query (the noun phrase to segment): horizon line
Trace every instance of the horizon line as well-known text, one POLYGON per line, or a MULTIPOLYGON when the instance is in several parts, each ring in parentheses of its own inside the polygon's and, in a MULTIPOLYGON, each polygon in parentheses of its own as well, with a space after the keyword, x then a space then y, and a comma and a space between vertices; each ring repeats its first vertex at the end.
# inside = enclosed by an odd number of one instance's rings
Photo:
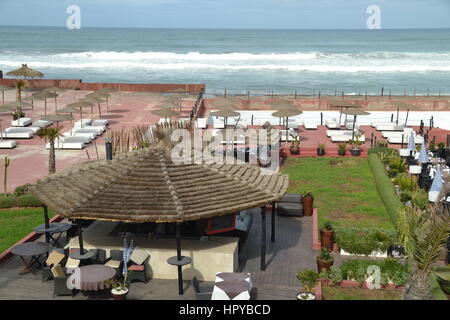
MULTIPOLYGON (((282 30, 303 31, 372 31, 395 30, 449 30, 450 27, 435 27, 395 28, 368 29, 366 28, 333 28, 335 29, 327 28, 274 28, 252 27, 134 27, 124 26, 120 27, 114 26, 86 26, 79 29, 71 30, 69 31, 75 31, 85 29, 143 29, 166 30, 260 30, 269 31, 273 30, 278 31, 282 30)), ((4 25, 0 24, 0 27, 14 27, 37 28, 57 28, 70 30, 66 26, 55 26, 50 25, 46 26, 42 25, 4 25)))

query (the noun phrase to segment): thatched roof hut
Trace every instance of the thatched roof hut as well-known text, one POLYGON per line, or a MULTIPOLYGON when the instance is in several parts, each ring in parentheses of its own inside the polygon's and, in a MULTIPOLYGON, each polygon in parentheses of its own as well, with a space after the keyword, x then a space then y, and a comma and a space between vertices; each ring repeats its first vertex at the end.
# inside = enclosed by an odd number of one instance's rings
POLYGON ((47 177, 30 187, 31 192, 50 208, 67 218, 82 219, 90 219, 131 222, 180 222, 218 216, 266 205, 280 200, 288 188, 288 176, 279 173, 265 174, 260 167, 249 165, 239 165, 217 164, 212 165, 194 164, 174 164, 164 147, 156 146, 123 154, 111 161, 96 161, 83 163, 47 177))

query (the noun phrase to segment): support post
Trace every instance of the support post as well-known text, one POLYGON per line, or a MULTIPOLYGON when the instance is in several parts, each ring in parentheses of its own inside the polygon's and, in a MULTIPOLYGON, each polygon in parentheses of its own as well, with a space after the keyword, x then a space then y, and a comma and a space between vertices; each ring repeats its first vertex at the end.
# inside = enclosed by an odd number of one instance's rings
POLYGON ((266 267, 265 261, 266 249, 266 209, 264 205, 262 208, 261 206, 261 265, 260 267, 261 271, 265 271, 266 267))
MULTIPOLYGON (((49 230, 49 223, 48 208, 45 204, 43 207, 44 211, 44 217, 45 229, 49 230)), ((46 243, 50 243, 50 236, 48 232, 45 232, 45 237, 46 243)))
POLYGON ((271 219, 272 217, 271 224, 271 242, 275 242, 275 221, 277 210, 277 204, 278 203, 274 202, 272 204, 272 214, 271 219))
MULTIPOLYGON (((182 260, 181 253, 181 223, 177 221, 176 226, 176 233, 177 253, 177 260, 180 261, 182 260)), ((182 266, 180 265, 177 266, 178 272, 178 281, 179 291, 179 295, 183 295, 184 291, 183 289, 183 285, 182 266)))

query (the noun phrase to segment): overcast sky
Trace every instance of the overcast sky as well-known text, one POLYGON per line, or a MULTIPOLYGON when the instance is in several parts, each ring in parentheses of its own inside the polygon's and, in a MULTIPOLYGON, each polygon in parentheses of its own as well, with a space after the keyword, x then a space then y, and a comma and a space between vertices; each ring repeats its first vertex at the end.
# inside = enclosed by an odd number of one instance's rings
POLYGON ((81 9, 81 19, 82 27, 129 27, 152 28, 270 28, 315 29, 365 29, 368 15, 366 11, 369 5, 378 5, 381 10, 381 25, 383 29, 394 28, 450 28, 450 0, 39 0, 0 0, 0 25, 57 26, 64 27, 68 16, 66 10, 69 5, 78 5, 81 9))

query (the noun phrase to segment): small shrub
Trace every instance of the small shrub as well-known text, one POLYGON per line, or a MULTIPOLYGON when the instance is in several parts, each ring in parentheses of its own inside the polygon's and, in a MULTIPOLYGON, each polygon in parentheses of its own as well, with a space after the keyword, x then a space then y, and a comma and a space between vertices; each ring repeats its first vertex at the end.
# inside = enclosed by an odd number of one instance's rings
POLYGON ((43 205, 44 204, 33 195, 31 194, 23 194, 25 195, 17 196, 16 195, 4 196, 5 195, 0 196, 0 208, 26 207, 39 207, 43 205))
POLYGON ((343 277, 341 269, 335 266, 331 266, 330 270, 328 274, 328 278, 333 284, 338 285, 343 279, 343 277))
POLYGON ((429 205, 428 197, 428 193, 424 190, 423 189, 419 189, 412 194, 412 198, 411 200, 413 207, 415 207, 421 210, 425 210, 429 205))
POLYGON ((14 190, 14 195, 19 196, 29 193, 28 187, 29 189, 30 184, 26 184, 21 186, 16 187, 15 192, 14 190))
POLYGON ((303 285, 305 290, 308 292, 312 293, 312 291, 314 287, 317 283, 319 279, 319 274, 311 270, 307 269, 297 274, 297 278, 303 285))
POLYGON ((389 142, 385 141, 381 140, 383 141, 378 141, 377 143, 377 147, 380 148, 386 148, 388 147, 388 143, 389 142))
POLYGON ((369 255, 374 251, 378 251, 385 252, 393 244, 394 244, 397 236, 396 232, 380 229, 368 229, 348 228, 340 227, 336 229, 336 242, 340 248, 351 254, 369 255))
POLYGON ((404 203, 408 202, 408 201, 412 200, 412 193, 409 191, 402 191, 400 194, 400 201, 404 203))
POLYGON ((319 260, 324 261, 331 262, 329 261, 334 261, 334 259, 330 252, 327 248, 323 247, 321 247, 319 256, 318 257, 319 260))
POLYGON ((401 173, 394 179, 394 183, 400 187, 402 191, 412 191, 416 190, 418 186, 418 182, 416 177, 411 177, 407 174, 405 173, 401 173))

